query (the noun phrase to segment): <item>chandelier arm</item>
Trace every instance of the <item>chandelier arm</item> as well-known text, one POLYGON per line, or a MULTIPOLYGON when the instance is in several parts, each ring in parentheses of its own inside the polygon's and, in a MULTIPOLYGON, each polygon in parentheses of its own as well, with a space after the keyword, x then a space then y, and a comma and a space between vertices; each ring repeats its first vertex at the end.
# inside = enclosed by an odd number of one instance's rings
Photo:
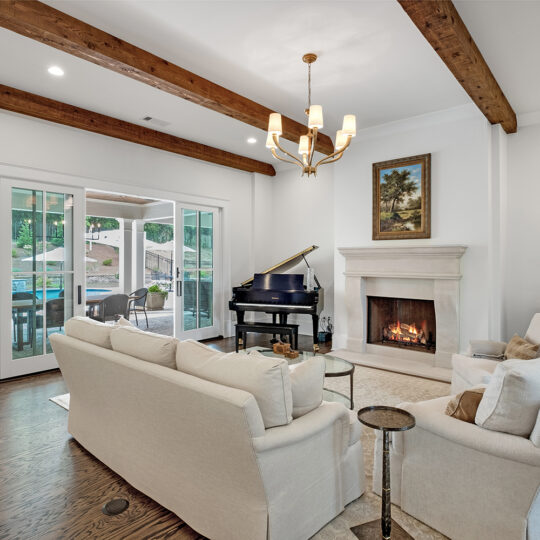
POLYGON ((317 140, 318 130, 316 127, 312 129, 311 147, 310 151, 311 150, 309 158, 309 165, 311 168, 312 164, 317 140))
POLYGON ((349 136, 347 142, 340 150, 333 153, 321 159, 315 166, 316 167, 317 167, 322 164, 325 164, 334 162, 341 158, 346 149, 348 148, 352 139, 353 138, 349 136), (337 156, 340 156, 335 159, 332 159, 337 156))
POLYGON ((297 160, 293 161, 288 159, 286 159, 278 155, 274 148, 271 148, 271 151, 274 157, 279 160, 288 163, 295 164, 299 166, 303 169, 303 165, 297 160))
POLYGON ((290 157, 302 167, 303 167, 303 165, 301 161, 295 156, 284 149, 279 143, 279 141, 276 134, 273 134, 273 141, 276 145, 279 150, 290 157))

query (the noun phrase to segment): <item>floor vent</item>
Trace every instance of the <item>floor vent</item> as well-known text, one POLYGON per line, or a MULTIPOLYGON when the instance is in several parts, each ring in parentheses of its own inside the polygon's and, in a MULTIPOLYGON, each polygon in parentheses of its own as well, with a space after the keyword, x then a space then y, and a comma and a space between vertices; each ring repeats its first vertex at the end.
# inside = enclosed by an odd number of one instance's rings
POLYGON ((104 504, 102 508, 102 512, 106 515, 112 516, 120 514, 126 510, 129 506, 129 502, 125 499, 118 498, 120 499, 114 499, 104 504))

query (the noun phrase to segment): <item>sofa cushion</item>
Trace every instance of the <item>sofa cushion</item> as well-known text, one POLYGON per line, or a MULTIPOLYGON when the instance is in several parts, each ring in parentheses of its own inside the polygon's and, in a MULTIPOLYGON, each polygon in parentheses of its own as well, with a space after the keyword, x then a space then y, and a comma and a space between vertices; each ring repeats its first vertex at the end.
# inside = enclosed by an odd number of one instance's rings
POLYGON ((535 446, 540 448, 540 409, 539 409, 536 421, 535 426, 531 434, 530 439, 535 446))
POLYGON ((525 335, 525 339, 531 343, 536 344, 540 344, 540 313, 536 313, 533 317, 525 335))
POLYGON ((318 407, 322 402, 325 371, 325 361, 323 355, 317 355, 306 360, 290 366, 290 374, 293 406, 292 417, 297 418, 304 415, 318 407))
POLYGON ((192 343, 181 342, 177 355, 177 366, 179 370, 203 379, 227 386, 247 391, 253 395, 257 402, 266 428, 274 427, 288 424, 292 421, 292 400, 291 381, 287 362, 283 359, 265 356, 259 353, 253 352, 249 355, 244 353, 224 353, 213 351, 213 355, 192 343))
POLYGON ((478 426, 492 430, 528 437, 534 428, 540 406, 540 359, 533 360, 506 360, 498 365, 484 393, 476 414, 475 422, 478 426))
POLYGON ((222 353, 203 344, 195 340, 189 339, 180 341, 177 343, 176 354, 176 366, 179 371, 185 371, 182 366, 183 360, 185 359, 187 365, 200 361, 203 362, 219 354, 224 355, 227 353, 222 353))
POLYGON ((506 359, 518 359, 529 360, 537 357, 538 352, 540 345, 532 343, 515 334, 507 345, 505 352, 506 359))
POLYGON ((487 384, 491 378, 492 374, 500 361, 498 360, 483 358, 475 358, 468 356, 457 354, 452 355, 452 363, 453 371, 458 374, 467 382, 469 387, 476 386, 482 384, 487 384))
POLYGON ((171 337, 143 331, 135 327, 127 326, 117 326, 112 329, 111 336, 112 349, 117 352, 127 354, 142 360, 162 365, 169 368, 176 369, 176 346, 177 340, 171 337))
POLYGON ((66 335, 95 345, 109 349, 112 348, 110 336, 113 326, 85 317, 78 316, 70 319, 65 323, 65 331, 66 335))
POLYGON ((486 387, 476 387, 464 391, 452 397, 447 406, 445 412, 448 415, 460 420, 470 423, 475 423, 476 413, 486 387))

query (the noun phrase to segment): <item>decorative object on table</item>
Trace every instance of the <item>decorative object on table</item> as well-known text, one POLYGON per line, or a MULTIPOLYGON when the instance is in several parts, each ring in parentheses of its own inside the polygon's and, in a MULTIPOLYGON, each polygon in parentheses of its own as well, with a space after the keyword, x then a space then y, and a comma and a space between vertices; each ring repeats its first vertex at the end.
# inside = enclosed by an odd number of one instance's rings
POLYGON ((280 341, 279 341, 275 343, 274 343, 272 349, 273 347, 273 352, 277 354, 283 354, 283 355, 291 351, 291 345, 288 343, 284 343, 280 341))
POLYGON ((322 105, 311 105, 311 64, 317 60, 317 55, 313 53, 307 53, 301 59, 308 64, 308 107, 304 110, 308 118, 308 127, 307 134, 300 136, 298 150, 301 160, 280 146, 279 138, 283 133, 281 114, 272 112, 269 117, 268 133, 266 147, 270 149, 274 157, 279 160, 298 165, 302 170, 302 176, 306 173, 308 177, 312 174, 316 176, 318 166, 335 162, 341 158, 345 150, 349 147, 352 137, 356 136, 356 120, 355 115, 344 115, 342 130, 337 130, 334 152, 325 156, 313 166, 313 159, 317 143, 318 130, 323 128, 323 114, 322 105), (280 150, 286 157, 277 153, 276 149, 280 150))
POLYGON ((360 539, 367 540, 379 537, 381 530, 383 539, 404 540, 414 539, 404 529, 391 518, 390 462, 390 431, 405 431, 411 429, 415 426, 415 419, 413 415, 402 409, 386 406, 372 406, 363 408, 358 411, 358 418, 361 423, 374 429, 383 430, 383 463, 381 519, 358 525, 350 530, 360 539))
POLYGON ((283 353, 285 357, 285 358, 292 359, 298 358, 299 356, 299 351, 295 350, 290 350, 283 353))
POLYGON ((148 289, 146 305, 150 310, 162 310, 164 306, 165 301, 168 296, 168 291, 164 290, 157 284, 153 284, 148 289))
POLYGON ((431 213, 430 203, 431 193, 431 153, 376 163, 373 164, 373 240, 431 238, 431 229, 430 225, 431 213))
POLYGON ((333 324, 330 316, 325 316, 320 319, 319 325, 320 329, 318 333, 318 339, 319 343, 327 343, 332 341, 333 329, 333 324))

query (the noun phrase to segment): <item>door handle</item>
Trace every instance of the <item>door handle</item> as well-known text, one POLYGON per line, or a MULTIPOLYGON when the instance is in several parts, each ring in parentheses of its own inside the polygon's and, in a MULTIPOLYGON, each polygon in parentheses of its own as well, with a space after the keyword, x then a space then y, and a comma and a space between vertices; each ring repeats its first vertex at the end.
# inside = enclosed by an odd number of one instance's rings
POLYGON ((179 297, 183 296, 182 295, 182 282, 181 280, 177 280, 176 283, 176 295, 179 297))
POLYGON ((82 301, 82 286, 80 285, 78 285, 77 295, 78 297, 78 305, 81 305, 82 301))

